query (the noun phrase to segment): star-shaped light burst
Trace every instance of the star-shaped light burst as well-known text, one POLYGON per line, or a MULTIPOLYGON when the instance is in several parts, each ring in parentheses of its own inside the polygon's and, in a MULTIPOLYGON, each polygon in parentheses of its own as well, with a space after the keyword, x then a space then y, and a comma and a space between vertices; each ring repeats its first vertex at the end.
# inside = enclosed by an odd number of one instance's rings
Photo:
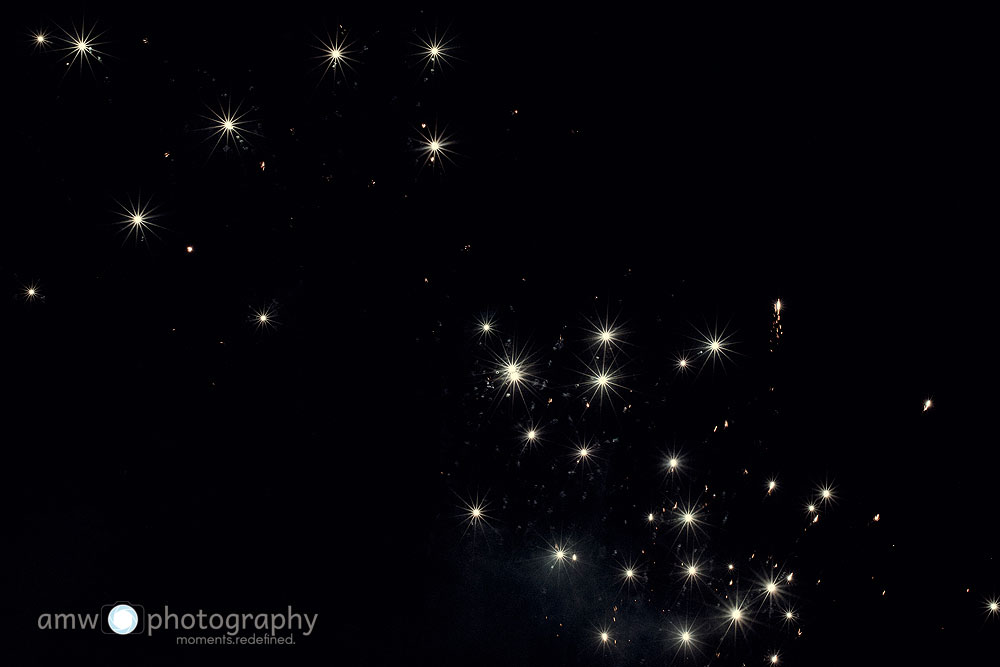
POLYGON ((148 235, 158 239, 154 229, 165 229, 152 221, 159 216, 155 213, 156 209, 150 205, 150 200, 143 205, 140 194, 134 203, 129 197, 127 205, 117 201, 121 209, 118 224, 126 234, 123 245, 134 235, 136 244, 141 242, 148 244, 148 235))
POLYGON ((422 123, 419 132, 418 151, 424 158, 421 168, 428 165, 439 168, 443 171, 445 162, 453 162, 452 157, 454 153, 450 147, 454 145, 454 141, 447 133, 447 128, 440 131, 436 127, 432 130, 428 128, 427 123, 422 123))
POLYGON ((477 496, 463 503, 460 508, 463 512, 463 517, 466 523, 466 527, 464 534, 471 530, 476 531, 487 526, 490 518, 487 514, 488 504, 485 497, 481 499, 477 496))
POLYGON ((692 558, 682 565, 682 571, 687 581, 698 581, 705 571, 700 561, 692 558))
POLYGON ((37 283, 33 283, 23 286, 22 295, 27 302, 31 302, 36 300, 42 298, 37 283))
POLYGON ((776 491, 778 486, 776 479, 772 478, 767 483, 767 494, 769 495, 776 491))
POLYGON ((349 63, 358 61, 351 55, 357 51, 351 49, 353 42, 348 41, 348 32, 342 29, 332 37, 328 35, 325 40, 320 39, 320 43, 316 48, 321 52, 317 57, 323 61, 323 78, 328 73, 332 73, 335 79, 341 75, 346 75, 347 70, 353 69, 349 63))
POLYGON ((248 112, 240 113, 241 104, 238 105, 235 111, 232 110, 231 99, 227 99, 225 107, 220 103, 218 111, 208 107, 211 114, 201 116, 212 123, 207 127, 202 129, 211 133, 208 138, 216 137, 216 141, 210 154, 214 154, 219 145, 223 143, 223 150, 227 152, 231 145, 237 149, 245 149, 250 145, 245 135, 258 135, 247 128, 252 121, 244 120, 248 112))
POLYGON ((694 625, 686 622, 685 624, 675 628, 673 635, 673 642, 676 647, 676 651, 675 656, 683 652, 688 655, 695 653, 701 643, 694 629, 694 625))
POLYGON ((542 440, 542 431, 538 426, 533 423, 529 423, 522 432, 522 452, 532 449, 538 446, 542 440))
POLYGON ((779 660, 779 656, 778 653, 774 653, 769 656, 769 662, 772 664, 778 664, 779 660))
POLYGON ((493 313, 483 313, 475 322, 475 327, 476 335, 480 338, 488 338, 499 334, 493 313))
POLYGON ((698 515, 700 511, 697 504, 689 504, 685 505, 679 505, 679 514, 674 521, 677 526, 686 536, 701 530, 703 522, 698 515))
POLYGON ((587 330, 589 339, 593 345, 606 352, 610 348, 620 349, 620 344, 624 342, 623 338, 626 333, 624 329, 618 323, 618 318, 612 318, 607 315, 603 318, 599 316, 594 320, 587 319, 589 326, 587 330))
POLYGON ((735 630, 739 628, 745 635, 747 626, 751 619, 747 608, 748 604, 746 599, 738 599, 734 597, 732 602, 727 605, 724 610, 726 623, 724 637, 731 629, 735 630))
POLYGON ((678 374, 686 373, 694 367, 687 355, 682 353, 675 357, 675 367, 678 374))
POLYGON ((831 484, 827 483, 820 487, 817 491, 819 498, 819 502, 823 504, 832 504, 836 499, 835 489, 831 484))
POLYGON ((587 405, 588 408, 595 402, 602 406, 605 399, 609 399, 613 396, 623 398, 618 390, 627 390, 620 382, 624 377, 612 364, 605 355, 596 359, 592 365, 586 365, 586 369, 583 373, 587 405))
MULTIPOLYGON (((81 73, 84 63, 93 71, 92 61, 103 62, 102 56, 106 56, 107 54, 95 48, 105 43, 97 41, 103 33, 97 33, 95 24, 88 30, 83 22, 79 30, 74 26, 69 30, 59 28, 64 35, 58 39, 66 45, 58 50, 68 53, 71 57, 65 64, 69 69, 78 63, 81 73)), ((39 45, 37 34, 36 36, 36 45, 39 45)), ((48 37, 42 33, 47 42, 48 37)))
POLYGON ((732 343, 731 336, 726 334, 725 328, 720 332, 717 328, 703 332, 699 331, 696 339, 699 344, 698 355, 706 357, 711 360, 713 367, 717 362, 721 364, 726 361, 731 361, 732 347, 732 343))
POLYGON ((1000 598, 988 599, 985 606, 987 611, 988 616, 996 616, 1000 615, 1000 598))
POLYGON ((573 460, 574 464, 578 466, 582 465, 585 469, 589 469, 591 463, 597 459, 596 452, 598 445, 596 442, 589 440, 583 440, 572 447, 569 456, 573 460))
POLYGON ((40 29, 31 33, 31 40, 35 50, 46 49, 51 43, 51 39, 47 31, 40 29))
POLYGON ((762 591, 764 596, 769 599, 774 598, 779 598, 782 596, 782 592, 779 586, 780 577, 775 579, 765 579, 762 583, 762 591))
POLYGON ((522 347, 518 347, 513 341, 504 346, 500 353, 493 353, 494 369, 490 376, 490 382, 499 389, 498 397, 509 397, 513 401, 515 397, 519 397, 523 402, 525 393, 532 391, 532 386, 536 379, 531 355, 522 347))
POLYGON ((627 587, 631 588, 637 585, 640 572, 637 561, 633 560, 620 563, 620 568, 618 574, 622 588, 627 587))
POLYGON ((572 546, 568 541, 560 539, 552 544, 546 541, 547 549, 545 559, 550 569, 557 569, 562 570, 579 561, 577 555, 573 550, 572 546))
POLYGON ((423 38, 418 38, 418 42, 413 44, 419 48, 417 55, 423 64, 422 73, 430 72, 432 74, 441 69, 446 65, 451 66, 450 60, 456 47, 451 45, 455 38, 447 38, 447 30, 439 36, 436 28, 435 31, 423 38))
POLYGON ((279 323, 276 318, 277 310, 277 305, 273 303, 259 309, 253 307, 251 311, 250 321, 254 323, 257 329, 263 331, 269 330, 275 328, 279 323))

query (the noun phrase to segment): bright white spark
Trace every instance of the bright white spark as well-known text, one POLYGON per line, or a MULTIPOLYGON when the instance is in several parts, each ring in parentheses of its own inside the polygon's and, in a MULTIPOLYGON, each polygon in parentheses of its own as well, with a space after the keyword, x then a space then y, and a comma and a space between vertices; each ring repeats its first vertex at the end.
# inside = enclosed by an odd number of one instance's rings
POLYGON ((272 304, 260 309, 252 309, 252 313, 250 319, 255 325, 258 330, 266 330, 276 327, 279 323, 275 318, 277 311, 275 306, 272 304))
POLYGON ((588 366, 585 374, 586 378, 587 390, 592 393, 588 400, 588 404, 598 400, 602 406, 605 399, 610 399, 612 395, 621 398, 619 391, 627 389, 619 382, 623 376, 612 367, 605 356, 600 359, 593 367, 588 366))
POLYGON ((40 298, 40 293, 38 289, 38 284, 33 283, 23 287, 22 293, 26 301, 30 302, 40 298))
POLYGON ((777 489, 777 484, 776 480, 772 479, 771 481, 770 479, 767 485, 768 493, 769 494, 777 489))
POLYGON ((648 522, 652 523, 655 519, 655 517, 653 513, 649 513, 647 517, 648 522))
POLYGON ((421 38, 413 45, 419 48, 417 55, 423 64, 422 73, 429 71, 432 74, 445 65, 451 66, 450 60, 456 47, 450 46, 455 38, 447 39, 447 30, 439 36, 436 30, 425 38, 421 38))
POLYGON ((834 489, 831 485, 826 485, 819 488, 819 493, 821 502, 826 503, 830 503, 834 501, 835 497, 834 489))
POLYGON ((335 78, 340 74, 346 74, 347 70, 353 69, 349 63, 358 61, 351 55, 357 51, 351 49, 353 42, 347 42, 347 32, 338 33, 332 38, 328 35, 326 40, 320 40, 320 44, 316 47, 321 53, 316 57, 322 60, 324 69, 323 76, 332 71, 335 78))
POLYGON ((514 395, 524 398, 524 391, 531 391, 531 384, 534 379, 533 368, 529 355, 522 349, 510 345, 504 347, 500 353, 494 353, 494 359, 495 369, 492 375, 501 396, 509 396, 513 401, 514 395))
POLYGON ((147 234, 158 239, 154 229, 164 229, 151 221, 158 217, 155 212, 155 208, 151 207, 149 200, 143 205, 140 194, 135 203, 129 198, 127 205, 117 202, 121 209, 120 218, 117 223, 126 234, 123 246, 134 234, 136 243, 142 242, 148 244, 147 234))
MULTIPOLYGON (((95 33, 96 26, 92 26, 88 31, 83 23, 78 31, 74 25, 70 30, 62 29, 63 36, 58 39, 67 45, 58 50, 66 52, 72 56, 66 64, 69 68, 78 62, 81 73, 84 63, 92 70, 92 60, 103 62, 102 56, 108 55, 94 48, 105 43, 97 41, 103 33, 95 33)), ((38 41, 38 35, 36 35, 36 44, 45 43, 38 41)))
POLYGON ((610 637, 610 636, 608 632, 603 632, 603 630, 600 634, 601 641, 605 643, 609 641, 610 637))
POLYGON ((928 410, 932 407, 932 403, 931 399, 926 399, 923 406, 923 411, 927 411, 928 410))
POLYGON ((807 505, 807 512, 810 513, 815 513, 816 511, 816 507, 814 504, 811 504, 807 505))
POLYGON ((723 362, 731 360, 730 352, 732 354, 731 341, 731 336, 727 336, 724 328, 720 333, 717 329, 704 332, 698 331, 699 336, 698 340, 701 347, 697 353, 705 355, 713 362, 713 368, 716 362, 723 362))
POLYGON ((419 131, 420 138, 417 151, 424 157, 422 167, 429 164, 433 167, 439 167, 443 170, 446 161, 452 161, 453 152, 450 148, 455 142, 446 134, 446 130, 438 131, 437 129, 431 130, 425 127, 419 131))
POLYGON ((680 529, 686 533, 694 532, 700 530, 702 522, 699 517, 699 508, 695 505, 686 505, 680 507, 680 516, 677 517, 676 522, 680 529))
POLYGON ((777 664, 779 660, 779 655, 775 654, 771 656, 770 661, 773 664, 777 664))
POLYGON ((235 112, 231 109, 231 98, 224 109, 220 102, 219 111, 209 108, 211 116, 201 116, 212 123, 208 127, 200 129, 211 132, 208 138, 217 137, 210 156, 220 144, 224 142, 223 151, 228 150, 231 144, 238 150, 247 148, 249 143, 245 136, 249 134, 259 136, 254 132, 250 131, 247 126, 253 121, 245 120, 247 112, 240 114, 240 104, 235 112))
POLYGON ((988 615, 994 616, 995 615, 1000 615, 1000 599, 995 598, 995 599, 988 600, 986 607, 987 607, 988 615))
POLYGON ((471 498, 467 501, 463 501, 460 507, 462 511, 462 515, 466 523, 466 532, 470 529, 474 530, 479 529, 488 524, 490 517, 487 513, 488 504, 485 497, 481 499, 477 495, 475 498, 471 498))

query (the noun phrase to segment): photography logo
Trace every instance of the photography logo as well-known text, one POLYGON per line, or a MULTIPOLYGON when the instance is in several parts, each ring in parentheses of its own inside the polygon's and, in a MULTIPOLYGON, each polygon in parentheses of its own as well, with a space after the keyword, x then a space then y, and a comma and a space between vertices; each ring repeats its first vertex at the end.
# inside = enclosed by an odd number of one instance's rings
POLYGON ((101 630, 106 634, 128 635, 133 633, 141 634, 143 630, 145 613, 143 607, 139 605, 134 605, 127 602, 120 602, 103 606, 101 612, 101 630))

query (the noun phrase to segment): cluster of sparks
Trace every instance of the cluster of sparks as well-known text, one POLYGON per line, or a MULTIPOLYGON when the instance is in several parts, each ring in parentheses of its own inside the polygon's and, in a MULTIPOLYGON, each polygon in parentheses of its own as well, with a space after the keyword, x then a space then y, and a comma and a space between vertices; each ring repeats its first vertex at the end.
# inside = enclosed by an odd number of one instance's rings
MULTIPOLYGON (((711 493, 709 485, 697 481, 691 485, 700 498, 679 497, 640 515, 654 542, 642 548, 643 558, 630 558, 603 565, 599 556, 561 536, 551 543, 542 536, 545 547, 540 559, 553 571, 568 577, 573 571, 594 573, 605 567, 614 572, 612 625, 595 626, 598 646, 603 650, 621 650, 635 640, 623 629, 623 606, 654 595, 669 597, 663 604, 674 612, 667 615, 668 628, 664 650, 671 661, 697 660, 726 651, 737 651, 740 644, 769 625, 774 647, 758 654, 768 665, 785 662, 779 646, 802 636, 811 619, 802 615, 795 603, 805 591, 798 587, 799 577, 787 565, 793 556, 749 554, 747 559, 720 565, 707 545, 720 528, 718 493, 711 493), (646 590, 648 577, 664 558, 653 555, 657 535, 666 536, 673 548, 667 562, 677 559, 675 585, 646 590), (741 574, 753 583, 741 586, 741 574)), ((624 329, 608 317, 592 322, 580 342, 588 344, 590 359, 580 359, 585 382, 565 387, 549 385, 525 348, 516 347, 512 339, 501 336, 495 319, 491 314, 475 321, 476 342, 487 350, 496 342, 501 347, 488 355, 484 400, 490 395, 521 398, 510 405, 516 411, 527 410, 529 418, 521 434, 520 457, 541 444, 537 407, 552 404, 549 393, 572 397, 575 387, 584 387, 584 416, 594 401, 627 405, 623 356, 627 338, 624 329)), ((678 372, 692 367, 691 359, 723 365, 733 360, 733 339, 724 329, 699 332, 695 349, 679 353, 676 359, 678 372)), ((833 509, 839 498, 836 486, 828 480, 814 487, 813 493, 801 501, 806 513, 799 530, 808 531, 819 521, 820 513, 833 509)), ((568 449, 569 472, 599 468, 598 450, 614 440, 579 437, 568 449)), ((664 453, 661 471, 678 492, 677 480, 697 475, 679 448, 664 453)), ((774 475, 762 479, 763 499, 780 498, 785 485, 774 475)), ((484 520, 478 499, 463 505, 468 527, 479 526, 484 520)), ((999 615, 998 600, 989 600, 987 615, 999 615)), ((774 306, 776 323, 781 310, 780 299, 774 306)), ((881 518, 875 513, 873 525, 881 518)))

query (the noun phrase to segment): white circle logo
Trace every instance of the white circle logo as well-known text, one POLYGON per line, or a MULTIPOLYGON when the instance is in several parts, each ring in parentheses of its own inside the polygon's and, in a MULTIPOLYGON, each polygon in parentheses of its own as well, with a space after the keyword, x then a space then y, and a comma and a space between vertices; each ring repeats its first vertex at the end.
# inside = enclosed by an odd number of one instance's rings
POLYGON ((122 635, 129 634, 137 627, 138 621, 138 615, 134 609, 130 606, 125 604, 120 604, 111 609, 108 615, 108 622, 111 630, 117 634, 122 635))

